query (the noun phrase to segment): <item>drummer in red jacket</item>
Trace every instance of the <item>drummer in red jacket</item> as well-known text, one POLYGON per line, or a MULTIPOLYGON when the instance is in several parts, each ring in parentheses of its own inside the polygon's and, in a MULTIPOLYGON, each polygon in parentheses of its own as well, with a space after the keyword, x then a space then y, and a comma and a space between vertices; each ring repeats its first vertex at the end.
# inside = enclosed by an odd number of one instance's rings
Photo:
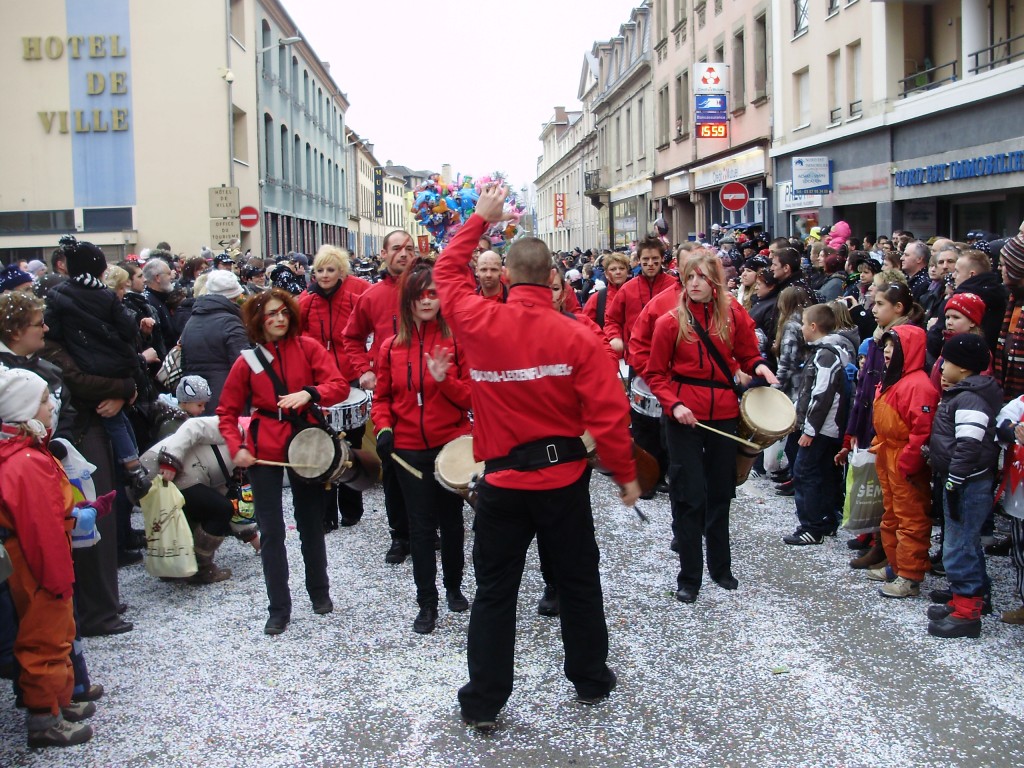
POLYGON ((632 505, 640 495, 627 427, 627 407, 620 385, 591 330, 551 309, 552 261, 547 245, 534 237, 514 241, 505 260, 510 280, 509 302, 500 305, 475 295, 475 285, 469 264, 472 248, 488 224, 503 219, 504 187, 490 186, 480 196, 476 210, 441 255, 433 272, 443 307, 470 368, 472 402, 475 421, 474 456, 488 464, 484 478, 478 485, 473 556, 477 587, 468 634, 469 682, 458 692, 463 720, 480 730, 490 730, 512 691, 517 597, 527 550, 534 536, 547 544, 554 578, 560 594, 565 674, 575 686, 579 702, 593 704, 608 696, 616 681, 607 664, 608 644, 584 449, 580 435, 589 429, 602 460, 620 486, 623 502, 632 505))
POLYGON ((738 583, 732 574, 729 535, 729 507, 735 493, 736 441, 696 427, 698 422, 730 434, 736 433, 739 402, 734 389, 736 371, 762 376, 770 385, 778 382, 764 359, 760 356, 751 317, 727 290, 721 261, 707 250, 690 255, 682 270, 683 289, 677 309, 662 316, 656 321, 645 378, 667 414, 670 496, 673 501, 673 526, 678 542, 680 566, 675 597, 681 602, 694 603, 702 582, 703 566, 702 537, 706 538, 708 570, 713 580, 724 589, 737 589, 738 583), (705 336, 713 347, 710 351, 705 336))
MULTIPOLYGON (((395 230, 385 236, 380 258, 385 268, 381 279, 362 294, 354 307, 344 331, 344 347, 351 363, 359 377, 359 387, 365 390, 375 390, 377 376, 374 367, 380 349, 384 342, 398 332, 398 298, 397 281, 415 256, 413 238, 404 230, 395 230), (367 352, 367 344, 372 336, 372 343, 367 352)), ((385 557, 386 563, 401 564, 409 554, 409 525, 405 504, 393 462, 381 457, 386 512, 392 541, 385 557)))
MULTIPOLYGON (((297 427, 314 422, 307 409, 311 403, 329 406, 346 399, 350 388, 327 351, 317 341, 301 335, 299 307, 288 292, 275 288, 248 299, 241 312, 255 350, 245 350, 231 368, 217 410, 220 431, 237 467, 247 468, 262 540, 261 555, 269 602, 265 634, 282 634, 290 620, 291 609, 282 500, 283 472, 280 466, 260 465, 258 461, 285 462, 288 443, 297 427), (253 409, 250 427, 243 440, 238 425, 238 417, 245 416, 250 402, 253 409)), ((334 609, 330 596, 323 522, 324 493, 321 485, 303 482, 290 472, 293 509, 305 565, 306 587, 315 614, 328 614, 334 609)))
MULTIPOLYGON (((339 370, 352 386, 356 386, 358 377, 344 350, 344 330, 358 298, 370 288, 370 283, 350 273, 350 262, 348 252, 334 245, 324 244, 318 251, 312 265, 313 283, 298 298, 303 334, 320 342, 330 354, 339 370)), ((325 512, 325 530, 337 529, 340 515, 342 525, 349 526, 357 524, 363 515, 363 502, 361 492, 340 483, 332 494, 325 512)), ((361 448, 365 430, 364 426, 347 430, 345 439, 354 448, 361 448)))
POLYGON ((470 433, 470 387, 467 368, 449 328, 439 313, 440 305, 430 263, 418 263, 406 270, 399 282, 400 297, 398 333, 382 345, 376 364, 377 382, 371 414, 377 432, 377 449, 382 458, 393 453, 422 474, 417 478, 404 466, 397 471, 409 517, 411 551, 419 612, 412 629, 421 635, 432 632, 437 621, 439 597, 436 582, 435 532, 440 528, 443 579, 449 611, 462 612, 470 607, 461 590, 465 562, 462 497, 442 487, 434 477, 435 460, 443 447, 456 438, 470 433))

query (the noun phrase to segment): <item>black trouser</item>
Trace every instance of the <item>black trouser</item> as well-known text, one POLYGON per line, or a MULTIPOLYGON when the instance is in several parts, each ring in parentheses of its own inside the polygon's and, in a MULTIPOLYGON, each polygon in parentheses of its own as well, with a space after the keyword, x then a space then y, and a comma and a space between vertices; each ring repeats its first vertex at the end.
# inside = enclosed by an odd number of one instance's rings
POLYGON ((630 409, 631 427, 632 436, 636 444, 648 452, 657 460, 659 468, 659 481, 664 478, 668 470, 669 460, 662 433, 661 417, 651 417, 630 409))
POLYGON ((608 641, 599 571, 599 558, 586 473, 579 480, 563 488, 541 491, 510 490, 479 483, 474 529, 475 533, 473 556, 477 587, 469 625, 467 654, 470 681, 460 689, 458 696, 464 716, 477 720, 494 718, 510 696, 513 687, 517 600, 528 547, 535 535, 546 550, 555 584, 559 591, 561 632, 565 654, 564 673, 582 697, 608 694, 612 677, 607 665, 608 641))
POLYGON ((398 480, 398 472, 405 471, 398 468, 393 460, 389 457, 381 457, 382 471, 382 480, 387 518, 392 539, 409 540, 409 522, 404 495, 398 480))
MULTIPOLYGON (((288 567, 285 543, 285 528, 282 499, 283 487, 283 468, 254 465, 247 470, 252 489, 256 517, 261 537, 261 556, 265 581, 269 600, 268 610, 271 616, 290 618, 292 604, 288 583, 288 567)), ((290 475, 295 520, 300 539, 305 569, 305 583, 307 592, 312 600, 328 596, 329 584, 323 524, 323 507, 327 497, 322 485, 302 483, 290 475)))
MULTIPOLYGON (((537 546, 539 565, 543 581, 546 587, 555 587, 554 575, 550 563, 550 556, 547 554, 548 544, 544 542, 538 537, 537 546)), ((593 469, 588 465, 584 475, 588 488, 592 477, 593 469)))
MULTIPOLYGON (((699 589, 702 583, 703 569, 702 535, 706 541, 708 570, 713 579, 719 580, 731 575, 731 557, 729 533, 729 514, 731 499, 735 496, 736 442, 708 431, 670 421, 667 425, 667 440, 670 459, 669 476, 670 496, 673 501, 674 528, 678 541, 680 566, 676 588, 699 589)), ((736 433, 737 419, 705 421, 707 425, 731 434, 736 433)))
POLYGON ((445 590, 459 590, 462 585, 465 564, 464 547, 463 498, 439 485, 434 476, 435 460, 441 448, 421 451, 397 450, 396 454, 423 473, 419 480, 404 468, 398 468, 398 479, 406 502, 417 604, 421 607, 437 607, 439 598, 436 583, 437 570, 435 544, 435 533, 440 527, 442 575, 445 590))
POLYGON ((234 508, 230 500, 216 489, 198 483, 180 490, 185 501, 183 511, 191 529, 200 524, 210 536, 221 537, 232 535, 230 523, 234 508))

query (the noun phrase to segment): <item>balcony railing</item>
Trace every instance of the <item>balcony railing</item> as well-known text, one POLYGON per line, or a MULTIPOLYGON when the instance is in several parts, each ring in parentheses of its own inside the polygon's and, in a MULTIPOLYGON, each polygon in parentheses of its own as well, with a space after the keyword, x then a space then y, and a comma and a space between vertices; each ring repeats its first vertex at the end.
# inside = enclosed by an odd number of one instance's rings
POLYGON ((862 113, 862 100, 857 100, 849 104, 849 117, 859 117, 862 113))
POLYGON ((975 74, 982 71, 989 71, 999 66, 1010 63, 1024 56, 1024 34, 1004 40, 968 55, 973 61, 973 65, 967 69, 970 74, 975 74), (1016 54, 1013 50, 1014 44, 1018 44, 1016 54))
POLYGON ((913 93, 925 91, 938 87, 944 84, 958 81, 957 70, 957 60, 942 64, 920 71, 902 79, 899 82, 901 89, 900 97, 903 98, 913 93))

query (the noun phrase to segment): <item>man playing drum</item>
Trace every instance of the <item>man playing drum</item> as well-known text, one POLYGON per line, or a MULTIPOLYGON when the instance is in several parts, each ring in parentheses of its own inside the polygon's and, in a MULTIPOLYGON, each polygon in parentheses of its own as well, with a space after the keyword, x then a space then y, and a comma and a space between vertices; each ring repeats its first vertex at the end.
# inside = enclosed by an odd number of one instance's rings
POLYGON ((607 665, 608 642, 586 468, 586 451, 579 436, 587 429, 596 440, 598 453, 621 487, 622 502, 631 506, 640 495, 628 431, 628 408, 619 383, 594 335, 579 323, 551 311, 551 284, 554 274, 549 249, 535 237, 517 240, 506 257, 511 290, 506 305, 477 297, 470 262, 471 251, 487 224, 503 220, 504 187, 490 186, 481 195, 474 213, 438 259, 434 274, 441 301, 470 368, 472 402, 476 427, 475 456, 488 464, 483 481, 478 482, 474 555, 477 588, 468 631, 469 682, 459 691, 462 719, 479 730, 490 730, 512 691, 517 597, 528 547, 535 535, 548 546, 553 575, 561 597, 561 621, 566 675, 576 688, 579 702, 593 704, 608 696, 617 680, 607 665))

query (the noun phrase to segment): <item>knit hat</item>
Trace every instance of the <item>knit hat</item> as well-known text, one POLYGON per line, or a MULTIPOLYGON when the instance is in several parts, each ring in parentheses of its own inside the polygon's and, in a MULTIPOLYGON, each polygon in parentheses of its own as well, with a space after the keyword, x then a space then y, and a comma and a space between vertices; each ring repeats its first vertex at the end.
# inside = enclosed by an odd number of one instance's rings
POLYGON ((975 325, 980 325, 986 308, 983 299, 976 294, 970 293, 958 293, 950 297, 946 304, 945 311, 954 310, 960 313, 975 325))
POLYGON ((206 293, 220 295, 228 299, 232 299, 236 298, 242 294, 243 290, 236 275, 232 272, 225 270, 216 270, 208 274, 206 282, 206 293))
POLYGON ((212 397, 210 387, 207 381, 203 377, 196 375, 183 376, 176 389, 176 398, 179 404, 188 403, 204 403, 209 401, 212 397))
POLYGON ((988 347, 983 337, 972 333, 955 334, 944 343, 942 350, 942 356, 945 360, 966 370, 976 373, 980 373, 988 369, 991 359, 988 347))
POLYGON ((83 275, 90 275, 100 279, 107 266, 106 259, 101 249, 89 242, 80 242, 71 236, 64 236, 59 241, 66 255, 68 272, 71 277, 75 277, 83 275))
POLYGON ((0 273, 0 292, 16 290, 20 285, 33 282, 33 277, 29 274, 20 270, 14 263, 5 267, 0 273))
POLYGON ((31 274, 32 276, 37 277, 46 271, 47 268, 45 263, 39 260, 32 260, 28 262, 27 268, 27 272, 31 274))
POLYGON ((1001 250, 1001 256, 1008 275, 1014 279, 1019 279, 1024 278, 1024 238, 1019 233, 1018 235, 1006 241, 1001 250))
POLYGON ((0 367, 0 421, 9 424, 23 424, 35 418, 41 403, 43 392, 47 390, 47 383, 36 374, 24 369, 9 369, 0 367))

